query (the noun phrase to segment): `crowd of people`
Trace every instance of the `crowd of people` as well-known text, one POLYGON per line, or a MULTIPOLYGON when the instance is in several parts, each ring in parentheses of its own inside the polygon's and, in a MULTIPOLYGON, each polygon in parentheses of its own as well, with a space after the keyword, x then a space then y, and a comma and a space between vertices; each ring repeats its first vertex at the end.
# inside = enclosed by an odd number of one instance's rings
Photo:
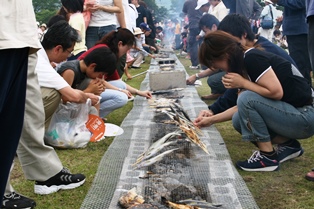
MULTIPOLYGON (((314 133, 314 112, 311 73, 314 68, 314 40, 309 38, 314 35, 314 1, 297 0, 292 3, 284 0, 266 0, 264 9, 254 0, 243 1, 225 0, 186 0, 181 11, 186 15, 182 22, 175 18, 162 23, 157 23, 144 1, 134 0, 109 0, 105 1, 79 0, 61 0, 62 8, 47 23, 39 25, 36 21, 31 0, 6 0, 0 10, 0 67, 1 91, 0 108, 0 129, 5 137, 0 140, 1 165, 0 182, 0 195, 3 199, 1 208, 35 208, 35 201, 16 192, 10 183, 10 172, 14 166, 13 159, 17 155, 26 178, 35 182, 34 189, 35 194, 47 195, 65 189, 73 189, 84 184, 86 177, 82 174, 73 174, 63 166, 54 148, 45 144, 44 135, 52 117, 60 102, 85 103, 89 98, 97 114, 104 119, 111 112, 123 106, 135 95, 152 98, 151 92, 138 90, 127 84, 120 79, 124 73, 131 80, 130 68, 139 68, 146 56, 155 57, 161 43, 172 43, 174 48, 186 53, 191 61, 190 69, 203 70, 187 78, 187 84, 193 84, 197 79, 208 77, 207 82, 211 89, 211 94, 201 97, 205 99, 218 99, 206 110, 202 110, 194 121, 195 125, 199 127, 211 126, 216 123, 231 120, 235 129, 241 134, 243 139, 256 145, 257 151, 247 160, 236 162, 238 168, 248 171, 274 171, 280 169, 280 163, 301 156, 304 150, 298 140, 311 137, 314 133), (267 15, 272 21, 271 28, 261 27, 267 15), (283 15, 277 12, 275 4, 284 7, 283 15)), ((305 175, 308 180, 314 181, 314 170, 305 175)))

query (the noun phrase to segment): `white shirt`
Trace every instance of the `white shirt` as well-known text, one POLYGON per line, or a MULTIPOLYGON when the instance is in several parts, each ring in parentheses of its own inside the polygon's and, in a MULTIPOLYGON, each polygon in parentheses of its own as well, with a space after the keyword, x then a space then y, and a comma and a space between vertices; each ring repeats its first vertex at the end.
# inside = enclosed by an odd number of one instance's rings
POLYGON ((133 30, 136 26, 136 20, 138 17, 138 13, 136 8, 134 4, 129 4, 128 8, 129 10, 130 22, 132 29, 131 31, 133 32, 133 30))
POLYGON ((38 34, 37 25, 33 8, 32 4, 32 0, 1 0, 0 15, 0 25, 1 29, 0 32, 0 49, 17 48, 22 48, 29 47, 35 49, 39 49, 40 47, 38 40, 38 34))
POLYGON ((35 68, 35 72, 37 73, 40 87, 52 88, 58 90, 69 86, 69 85, 56 71, 51 65, 47 55, 44 49, 42 47, 37 53, 38 57, 38 60, 35 68))
MULTIPOLYGON (((99 27, 113 25, 117 25, 117 18, 115 13, 111 13, 100 10, 94 12, 93 13, 92 11, 89 26, 99 27)), ((114 4, 113 5, 113 0, 96 0, 96 4, 112 7, 114 4)))

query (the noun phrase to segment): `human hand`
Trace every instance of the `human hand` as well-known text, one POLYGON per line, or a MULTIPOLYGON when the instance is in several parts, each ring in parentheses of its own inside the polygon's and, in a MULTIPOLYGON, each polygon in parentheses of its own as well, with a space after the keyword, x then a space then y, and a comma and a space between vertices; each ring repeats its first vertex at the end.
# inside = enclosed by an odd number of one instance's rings
POLYGON ((211 116, 215 114, 211 111, 213 110, 201 110, 198 116, 198 118, 206 117, 210 117, 211 116))
POLYGON ((124 93, 129 97, 127 98, 131 98, 133 96, 128 90, 124 89, 120 90, 120 91, 124 93))
POLYGON ((88 97, 89 99, 90 97, 92 106, 94 106, 100 103, 101 97, 96 95, 92 93, 85 93, 88 97))
POLYGON ((94 4, 87 8, 89 10, 87 11, 94 12, 102 9, 102 6, 98 4, 94 4))
POLYGON ((93 93, 97 95, 99 95, 104 91, 105 91, 106 88, 102 81, 99 79, 93 79, 89 84, 87 88, 88 90, 88 92, 93 93))
POLYGON ((189 85, 193 85, 195 83, 196 79, 196 75, 194 75, 190 76, 186 81, 186 84, 189 85))
POLYGON ((240 74, 236 73, 226 73, 222 78, 222 82, 226 89, 227 88, 242 88, 243 86, 243 84, 246 79, 241 76, 240 74))
POLYGON ((152 97, 152 95, 150 91, 138 91, 137 94, 141 96, 148 98, 146 99, 151 99, 152 97))
POLYGON ((214 122, 212 116, 208 117, 204 117, 195 119, 193 123, 194 125, 200 128, 203 127, 208 127, 214 124, 214 122))

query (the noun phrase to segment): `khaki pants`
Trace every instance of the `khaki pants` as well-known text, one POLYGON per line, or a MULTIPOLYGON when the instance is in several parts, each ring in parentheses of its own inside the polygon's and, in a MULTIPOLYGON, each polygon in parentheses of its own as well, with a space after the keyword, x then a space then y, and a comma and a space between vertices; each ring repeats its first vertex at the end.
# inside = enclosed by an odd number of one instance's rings
MULTIPOLYGON (((17 154, 25 176, 28 180, 45 181, 47 180, 61 171, 63 167, 61 162, 56 153, 53 147, 45 145, 44 141, 45 123, 45 114, 41 92, 38 82, 37 76, 34 72, 36 64, 36 54, 29 59, 29 65, 27 81, 26 101, 24 123, 22 133, 18 147, 17 154)), ((8 192, 14 188, 10 188, 10 184, 8 182, 6 190, 8 192)))

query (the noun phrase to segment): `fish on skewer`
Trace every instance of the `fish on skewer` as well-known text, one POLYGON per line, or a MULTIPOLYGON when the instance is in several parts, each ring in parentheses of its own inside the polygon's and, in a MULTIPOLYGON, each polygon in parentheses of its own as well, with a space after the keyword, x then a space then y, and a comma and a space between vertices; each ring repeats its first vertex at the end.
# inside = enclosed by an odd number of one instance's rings
POLYGON ((180 125, 181 130, 186 134, 189 140, 198 146, 205 151, 208 155, 209 153, 205 144, 200 140, 198 136, 193 130, 186 126, 182 125, 180 125))
POLYGON ((169 133, 164 136, 163 137, 159 139, 150 146, 147 150, 148 151, 146 151, 141 154, 140 154, 138 158, 142 157, 147 153, 163 144, 164 143, 169 139, 175 136, 179 136, 181 135, 180 131, 175 131, 170 133, 169 133))
POLYGON ((177 203, 184 204, 192 206, 196 206, 202 208, 204 208, 217 209, 222 207, 222 204, 216 204, 207 202, 203 200, 197 200, 189 199, 185 199, 187 200, 183 200, 177 201, 179 202, 177 203))
POLYGON ((160 161, 167 155, 173 152, 174 151, 179 149, 180 148, 176 148, 174 149, 168 150, 154 157, 135 165, 134 169, 136 169, 149 166, 155 163, 160 161))
POLYGON ((135 164, 132 165, 134 165, 139 163, 144 160, 145 160, 154 156, 164 148, 167 146, 171 145, 172 144, 177 143, 176 141, 172 141, 170 142, 166 142, 157 147, 153 149, 149 149, 148 152, 145 152, 146 154, 138 158, 135 164))

